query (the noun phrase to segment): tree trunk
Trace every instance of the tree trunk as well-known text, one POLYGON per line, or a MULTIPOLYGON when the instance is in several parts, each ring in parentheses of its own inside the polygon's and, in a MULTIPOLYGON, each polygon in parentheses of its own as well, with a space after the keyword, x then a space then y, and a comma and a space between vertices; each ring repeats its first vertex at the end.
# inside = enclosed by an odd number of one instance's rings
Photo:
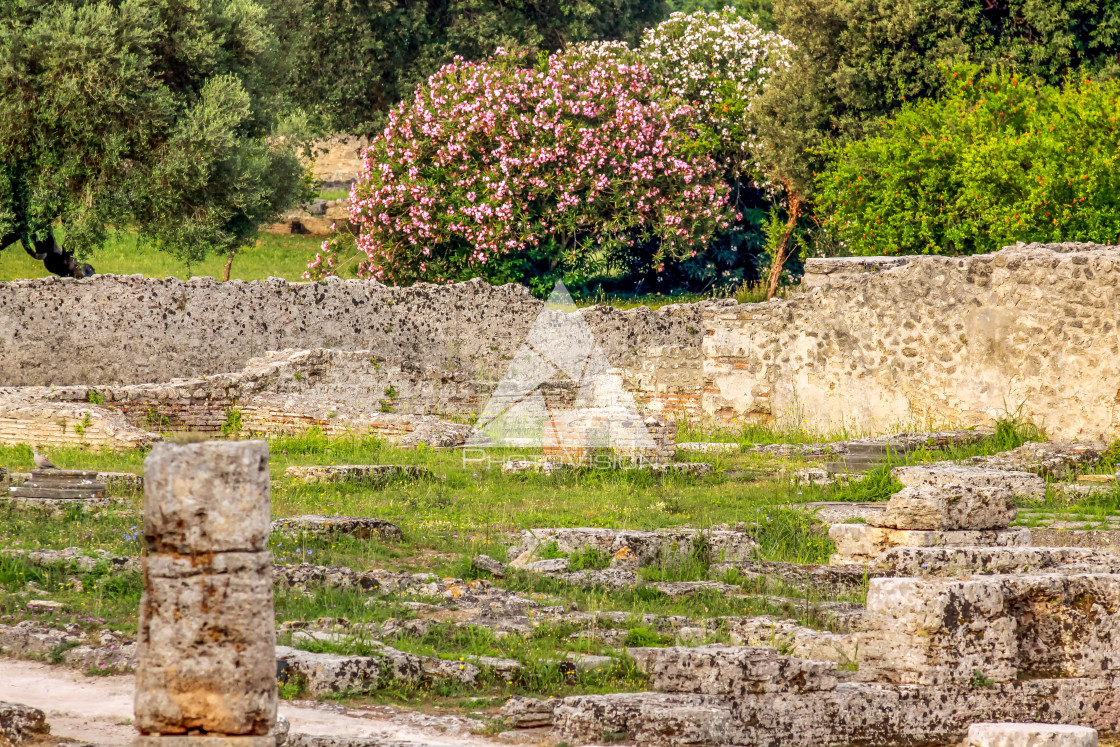
POLYGON ((766 298, 770 299, 776 295, 783 267, 791 252, 792 237, 797 221, 800 216, 802 204, 800 194, 795 190, 788 190, 789 197, 788 216, 786 225, 773 258, 768 277, 766 298))
POLYGON ((227 260, 225 264, 223 276, 223 282, 229 281, 231 272, 231 269, 236 251, 230 251, 227 255, 227 260))

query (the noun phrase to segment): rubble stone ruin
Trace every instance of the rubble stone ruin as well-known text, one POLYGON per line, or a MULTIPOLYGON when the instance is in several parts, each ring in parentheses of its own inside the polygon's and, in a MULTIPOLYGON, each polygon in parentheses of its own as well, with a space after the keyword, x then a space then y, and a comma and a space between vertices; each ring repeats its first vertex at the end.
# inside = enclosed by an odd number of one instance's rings
POLYGON ((157 444, 145 461, 144 587, 139 624, 136 683, 135 724, 141 735, 135 743, 138 747, 166 745, 270 747, 276 743, 270 733, 276 721, 277 695, 271 554, 267 548, 271 523, 267 443, 262 441, 214 442, 181 445, 157 444))

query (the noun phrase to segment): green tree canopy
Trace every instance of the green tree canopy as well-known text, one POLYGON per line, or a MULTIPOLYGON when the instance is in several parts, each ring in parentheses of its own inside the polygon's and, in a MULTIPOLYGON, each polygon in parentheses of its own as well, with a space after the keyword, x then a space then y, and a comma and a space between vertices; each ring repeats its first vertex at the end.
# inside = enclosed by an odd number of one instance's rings
POLYGON ((145 239, 188 260, 215 250, 230 253, 252 240, 259 225, 296 201, 303 187, 291 124, 281 122, 287 103, 279 89, 287 75, 275 27, 281 7, 260 0, 10 0, 0 10, 0 248, 17 240, 59 274, 82 274, 75 260, 103 241, 110 226, 134 225, 145 239), (60 250, 52 235, 56 220, 62 225, 67 251, 60 250))
POLYGON ((636 41, 645 27, 654 25, 668 14, 664 0, 367 0, 318 0, 303 3, 299 13, 291 17, 285 34, 292 38, 293 65, 290 82, 293 97, 308 111, 317 115, 319 129, 372 137, 380 132, 393 105, 410 98, 419 85, 458 55, 468 60, 485 59, 499 47, 553 52, 573 42, 604 39, 636 41))
POLYGON ((1113 244, 1120 240, 1120 81, 1069 80, 1062 88, 1001 72, 978 77, 976 67, 960 66, 946 74, 949 90, 943 98, 906 104, 877 135, 834 148, 835 165, 819 177, 818 198, 831 226, 853 254, 947 253, 960 254, 993 251, 1016 241, 1087 241, 1113 244))
POLYGON ((1104 79, 1120 71, 1120 5, 1107 0, 903 0, 886 4, 873 0, 784 0, 774 6, 779 33, 799 49, 791 67, 778 73, 759 103, 756 114, 777 171, 808 189, 815 174, 827 167, 827 159, 814 148, 824 139, 848 139, 862 136, 873 123, 914 99, 937 96, 944 90, 940 62, 965 61, 1012 70, 1056 84, 1073 69, 1104 79))

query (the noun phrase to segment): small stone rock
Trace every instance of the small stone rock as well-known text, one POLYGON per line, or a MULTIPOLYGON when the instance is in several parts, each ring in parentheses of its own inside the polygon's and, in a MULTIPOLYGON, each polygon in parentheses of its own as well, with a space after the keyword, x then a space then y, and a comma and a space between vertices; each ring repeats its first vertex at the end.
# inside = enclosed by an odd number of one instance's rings
POLYGON ((523 729, 547 726, 551 725, 553 712, 558 702, 556 699, 540 699, 518 696, 513 696, 501 707, 500 714, 512 728, 523 729))
POLYGON ((545 574, 562 573, 567 571, 569 566, 569 558, 553 558, 531 562, 524 565, 523 569, 529 572, 545 574))
POLYGON ((24 705, 0 701, 0 744, 10 744, 15 747, 33 739, 37 736, 49 734, 50 730, 44 711, 24 705))
POLYGON ((472 560, 472 567, 500 578, 505 576, 505 564, 485 554, 476 556, 472 560))

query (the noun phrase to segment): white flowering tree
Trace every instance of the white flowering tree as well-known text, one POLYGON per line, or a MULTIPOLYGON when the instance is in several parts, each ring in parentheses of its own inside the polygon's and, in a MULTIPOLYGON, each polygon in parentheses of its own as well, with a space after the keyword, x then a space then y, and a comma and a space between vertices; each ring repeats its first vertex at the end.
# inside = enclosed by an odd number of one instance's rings
POLYGON ((793 45, 779 34, 763 31, 728 7, 719 12, 675 13, 657 27, 646 30, 637 56, 667 90, 691 103, 697 111, 696 122, 708 130, 713 140, 713 154, 734 176, 761 169, 757 155, 760 143, 752 117, 752 105, 765 88, 770 77, 777 68, 788 67, 793 45))
POLYGON ((789 67, 796 48, 782 36, 761 29, 729 8, 719 12, 674 13, 657 27, 646 30, 638 49, 630 49, 622 41, 583 44, 588 55, 615 56, 645 68, 661 84, 664 94, 688 105, 692 109, 691 122, 697 137, 697 148, 711 154, 724 172, 736 212, 736 222, 730 228, 715 235, 698 255, 646 274, 643 283, 702 291, 717 284, 732 286, 756 279, 768 254, 770 267, 767 285, 773 293, 794 244, 792 233, 804 203, 773 163, 760 137, 755 105, 776 71, 789 67))

